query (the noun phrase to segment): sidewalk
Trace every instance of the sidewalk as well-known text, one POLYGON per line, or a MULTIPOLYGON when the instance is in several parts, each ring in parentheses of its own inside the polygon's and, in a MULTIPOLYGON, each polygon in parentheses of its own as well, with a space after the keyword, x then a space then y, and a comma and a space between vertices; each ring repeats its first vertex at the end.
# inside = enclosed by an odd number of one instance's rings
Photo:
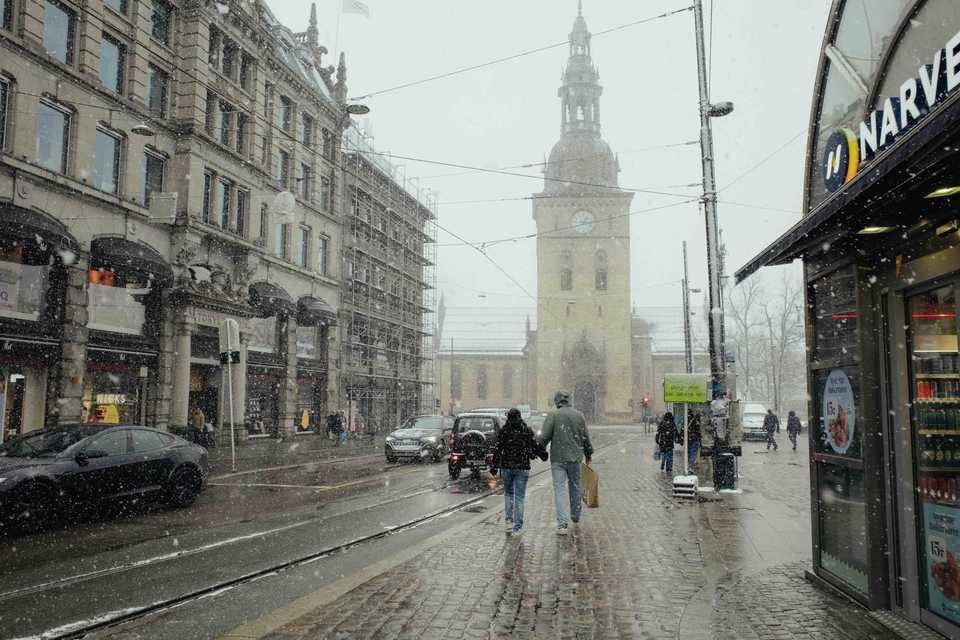
POLYGON ((823 639, 860 640, 895 637, 855 605, 815 588, 802 577, 810 555, 808 476, 805 452, 754 453, 753 445, 745 448, 743 495, 707 496, 698 504, 674 502, 671 481, 653 466, 650 437, 642 436, 606 452, 594 462, 601 479, 601 508, 587 510, 575 536, 556 537, 552 489, 544 476, 528 489, 525 534, 521 541, 503 535, 501 509, 458 538, 384 572, 338 598, 282 625, 265 637, 280 640, 315 638, 406 638, 422 640, 461 638, 624 638, 823 639))
MULTIPOLYGON (((305 434, 285 438, 281 440, 274 438, 258 438, 241 441, 236 446, 237 471, 244 471, 289 465, 294 465, 338 458, 346 458, 383 453, 385 434, 377 434, 373 444, 369 443, 366 437, 356 440, 351 440, 339 447, 323 435, 305 434)), ((229 439, 208 450, 211 477, 231 472, 231 449, 229 439)))

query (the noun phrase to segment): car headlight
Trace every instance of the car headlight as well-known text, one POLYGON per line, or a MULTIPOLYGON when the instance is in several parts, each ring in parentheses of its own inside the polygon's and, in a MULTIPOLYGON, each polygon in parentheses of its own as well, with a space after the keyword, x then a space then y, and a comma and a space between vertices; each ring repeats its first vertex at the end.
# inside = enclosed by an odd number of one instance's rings
POLYGON ((439 440, 436 436, 429 436, 427 437, 422 438, 422 440, 429 443, 434 444, 439 440))
POLYGON ((5 477, 0 477, 0 485, 9 479, 5 477))
POLYGON ((386 438, 386 442, 392 442, 396 441, 396 438, 388 435, 386 438))

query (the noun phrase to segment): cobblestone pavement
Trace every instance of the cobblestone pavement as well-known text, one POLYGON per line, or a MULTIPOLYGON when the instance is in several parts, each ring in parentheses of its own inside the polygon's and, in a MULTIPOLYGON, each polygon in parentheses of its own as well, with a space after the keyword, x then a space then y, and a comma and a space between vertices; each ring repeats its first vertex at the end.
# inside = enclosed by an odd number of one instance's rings
POLYGON ((670 479, 658 473, 651 458, 649 437, 640 436, 594 462, 601 479, 601 508, 588 510, 573 537, 555 536, 552 488, 542 480, 528 489, 525 534, 521 540, 503 535, 501 511, 458 538, 378 576, 334 601, 275 629, 268 637, 277 640, 308 638, 416 638, 420 640, 470 638, 637 638, 860 639, 892 637, 869 621, 864 611, 813 586, 802 578, 810 553, 808 475, 805 452, 755 455, 749 446, 744 457, 744 494, 710 498, 698 504, 681 504, 672 500, 670 479))

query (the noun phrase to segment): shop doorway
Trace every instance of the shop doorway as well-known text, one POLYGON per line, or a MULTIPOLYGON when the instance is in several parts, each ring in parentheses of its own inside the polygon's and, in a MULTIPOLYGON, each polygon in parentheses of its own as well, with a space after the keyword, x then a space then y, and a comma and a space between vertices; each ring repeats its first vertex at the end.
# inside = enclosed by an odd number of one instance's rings
POLYGON ((200 408, 204 415, 205 422, 216 427, 219 423, 219 407, 220 367, 194 364, 191 367, 191 382, 189 396, 189 416, 192 416, 196 408, 200 408))

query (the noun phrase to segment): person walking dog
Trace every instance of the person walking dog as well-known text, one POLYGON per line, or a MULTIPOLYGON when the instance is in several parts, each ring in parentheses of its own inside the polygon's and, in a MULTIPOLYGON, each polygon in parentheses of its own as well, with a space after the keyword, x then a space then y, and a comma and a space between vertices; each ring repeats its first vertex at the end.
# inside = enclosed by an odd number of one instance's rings
POLYGON ((547 416, 542 429, 540 440, 543 445, 550 445, 551 472, 554 488, 557 523, 556 535, 568 535, 569 519, 576 525, 580 520, 582 505, 581 474, 581 464, 584 460, 589 466, 594 451, 583 414, 570 406, 570 394, 565 391, 557 391, 554 397, 556 411, 547 416))

